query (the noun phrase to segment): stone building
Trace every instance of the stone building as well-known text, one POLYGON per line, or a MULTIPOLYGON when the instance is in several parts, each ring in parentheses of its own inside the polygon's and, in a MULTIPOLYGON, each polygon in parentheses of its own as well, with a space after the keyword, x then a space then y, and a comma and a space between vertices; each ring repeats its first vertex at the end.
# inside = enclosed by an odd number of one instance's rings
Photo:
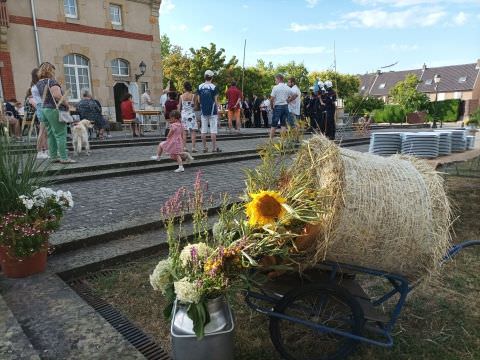
POLYGON ((146 87, 152 90, 152 99, 158 99, 161 93, 162 81, 162 67, 160 51, 159 16, 160 0, 0 0, 0 73, 2 98, 23 100, 30 83, 30 71, 42 62, 48 61, 56 67, 57 78, 69 91, 70 101, 74 103, 80 100, 80 90, 86 87, 91 89, 94 97, 102 103, 105 112, 118 121, 118 101, 129 90, 136 100, 146 87), (143 74, 140 65, 145 65, 143 74))

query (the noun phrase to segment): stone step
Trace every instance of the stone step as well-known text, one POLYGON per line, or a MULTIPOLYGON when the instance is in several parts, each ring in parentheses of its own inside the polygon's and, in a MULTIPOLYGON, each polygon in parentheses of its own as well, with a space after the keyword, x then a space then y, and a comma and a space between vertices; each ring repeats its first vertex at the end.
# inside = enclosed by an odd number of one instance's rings
MULTIPOLYGON (((121 235, 109 241, 90 245, 91 246, 75 249, 75 250, 49 256, 48 261, 48 271, 58 273, 62 278, 66 280, 74 278, 89 272, 97 271, 103 268, 127 261, 147 256, 162 251, 168 252, 167 234, 163 224, 158 224, 155 229, 138 234, 132 235, 121 235)), ((182 227, 182 238, 193 241, 193 224, 187 220, 182 227)), ((209 228, 217 221, 218 215, 209 215, 209 228)))
MULTIPOLYGON (((6 279, 0 275, 0 292, 14 317, 27 336, 31 345, 19 334, 17 346, 13 349, 20 352, 16 356, 12 357, 5 356, 0 352, 0 359, 138 359, 144 359, 144 356, 140 353, 129 343, 106 321, 57 275, 48 270, 44 273, 21 279, 6 279)), ((0 336, 0 343, 6 341, 0 336)), ((14 320, 10 319, 10 326, 14 320)))
POLYGON ((0 359, 5 360, 40 360, 38 353, 34 348, 27 336, 13 314, 8 307, 1 295, 0 296, 0 359))

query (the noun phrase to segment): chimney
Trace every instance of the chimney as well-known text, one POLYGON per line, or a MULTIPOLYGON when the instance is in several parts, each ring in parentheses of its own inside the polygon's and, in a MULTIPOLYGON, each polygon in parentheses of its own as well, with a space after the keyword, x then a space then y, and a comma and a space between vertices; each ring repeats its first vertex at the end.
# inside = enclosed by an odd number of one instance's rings
POLYGON ((480 59, 477 59, 477 63, 475 68, 476 70, 480 70, 480 59))
POLYGON ((381 74, 381 70, 377 70, 376 74, 377 72, 377 75, 379 75, 381 74))
POLYGON ((427 66, 425 62, 422 67, 422 71, 424 72, 427 68, 427 66))

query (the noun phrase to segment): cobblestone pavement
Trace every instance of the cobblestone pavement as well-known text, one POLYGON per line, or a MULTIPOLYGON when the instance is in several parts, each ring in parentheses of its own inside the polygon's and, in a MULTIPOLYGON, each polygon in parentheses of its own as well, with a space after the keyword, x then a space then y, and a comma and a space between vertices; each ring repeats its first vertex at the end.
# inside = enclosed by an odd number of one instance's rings
MULTIPOLYGON (((76 164, 69 165, 69 168, 78 168, 98 165, 126 162, 145 161, 150 160, 151 156, 156 154, 157 145, 141 146, 95 149, 94 149, 88 157, 84 152, 75 158, 79 162, 76 164)), ((268 138, 255 138, 253 139, 245 139, 221 141, 217 143, 221 150, 230 152, 235 151, 254 149, 259 145, 265 143, 268 138)), ((203 155, 203 148, 201 143, 198 143, 196 147, 199 152, 192 156, 203 155)), ((190 151, 191 145, 190 143, 186 146, 190 151)), ((59 168, 60 164, 52 167, 55 168, 59 168)), ((212 146, 208 143, 210 151, 212 146)), ((166 157, 165 153, 163 156, 166 157)))
MULTIPOLYGON (((215 164, 193 169, 186 168, 185 172, 180 174, 167 171, 137 175, 68 183, 59 185, 61 189, 71 191, 75 202, 75 207, 66 213, 60 229, 53 236, 52 241, 57 237, 64 237, 70 233, 87 232, 95 228, 107 227, 115 223, 125 223, 131 226, 137 222, 154 221, 159 220, 159 210, 166 200, 181 186, 192 187, 198 170, 202 171, 202 178, 208 182, 208 191, 214 198, 216 206, 220 203, 221 193, 228 193, 233 197, 241 195, 244 189, 245 169, 255 167, 260 160, 248 160, 229 163, 215 164)), ((351 148, 360 151, 368 151, 368 144, 351 148)))

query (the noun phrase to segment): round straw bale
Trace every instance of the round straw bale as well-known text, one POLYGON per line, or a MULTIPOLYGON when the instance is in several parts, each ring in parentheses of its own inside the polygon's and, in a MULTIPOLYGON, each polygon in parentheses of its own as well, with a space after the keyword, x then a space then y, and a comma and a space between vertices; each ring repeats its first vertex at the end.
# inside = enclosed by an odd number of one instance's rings
POLYGON ((319 187, 327 189, 330 196, 328 215, 318 221, 324 225, 318 227, 315 254, 311 259, 316 264, 324 259, 363 266, 401 274, 411 278, 419 278, 436 270, 442 257, 450 246, 449 229, 451 221, 450 207, 443 186, 443 179, 425 162, 404 157, 383 157, 339 148, 323 137, 315 136, 301 149, 293 167, 313 169, 319 187), (326 149, 332 156, 325 156, 326 149))

